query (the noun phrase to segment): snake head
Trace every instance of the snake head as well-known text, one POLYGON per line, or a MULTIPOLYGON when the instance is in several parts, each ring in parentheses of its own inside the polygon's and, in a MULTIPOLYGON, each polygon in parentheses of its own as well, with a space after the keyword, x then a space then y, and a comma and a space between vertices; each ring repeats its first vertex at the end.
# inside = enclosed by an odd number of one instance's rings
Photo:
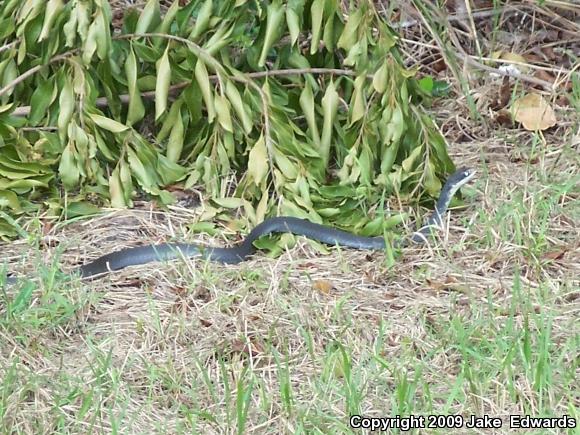
POLYGON ((460 168, 449 177, 446 183, 454 187, 454 190, 458 189, 469 181, 475 176, 476 172, 474 169, 465 167, 460 168))

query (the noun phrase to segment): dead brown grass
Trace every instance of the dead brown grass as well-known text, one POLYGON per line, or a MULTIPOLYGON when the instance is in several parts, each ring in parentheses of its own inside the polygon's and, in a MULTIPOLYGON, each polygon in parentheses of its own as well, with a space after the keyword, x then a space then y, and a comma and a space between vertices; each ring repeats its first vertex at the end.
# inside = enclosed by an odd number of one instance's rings
MULTIPOLYGON (((363 361, 377 344, 377 327, 385 328, 380 354, 390 361, 404 360, 411 350, 427 354, 436 349, 429 336, 456 315, 473 316, 473 306, 491 304, 498 326, 508 319, 515 269, 520 268, 522 285, 530 295, 533 311, 543 311, 539 289, 560 294, 553 298, 558 314, 553 320, 553 343, 564 343, 579 331, 570 329, 570 321, 578 315, 579 237, 577 226, 578 197, 565 195, 557 201, 561 211, 550 218, 545 232, 548 245, 537 259, 529 254, 529 245, 516 244, 510 236, 511 224, 504 222, 507 235, 488 222, 512 201, 514 192, 522 192, 528 208, 521 222, 522 234, 536 232, 537 195, 544 182, 537 167, 510 157, 520 146, 510 149, 489 143, 454 146, 455 160, 476 167, 483 158, 489 175, 481 174, 464 210, 452 213, 447 229, 430 246, 406 249, 392 269, 384 268, 383 254, 331 249, 330 255, 320 255, 305 241, 276 259, 260 257, 236 266, 223 266, 192 260, 134 267, 79 287, 81 292, 94 292, 99 297, 79 312, 77 320, 51 331, 40 331, 32 338, 35 349, 51 349, 47 352, 35 352, 3 333, 2 366, 6 366, 16 355, 33 372, 58 379, 63 376, 95 383, 95 357, 111 357, 108 375, 117 378, 111 410, 119 413, 118 401, 133 424, 128 433, 158 432, 160 421, 165 432, 179 432, 179 407, 198 406, 219 418, 226 407, 224 390, 217 394, 224 399, 216 402, 208 391, 194 398, 183 392, 199 381, 199 370, 205 370, 218 389, 224 374, 220 369, 218 354, 227 361, 229 375, 239 376, 248 368, 260 381, 261 392, 267 397, 279 397, 279 370, 271 349, 284 349, 297 403, 311 402, 317 373, 325 369, 319 360, 333 340, 339 340, 355 361, 363 361), (327 294, 312 283, 323 280, 332 286, 327 294), (166 384, 181 386, 177 392, 166 388, 166 384), (309 331, 311 343, 305 340, 304 331, 309 331), (152 377, 151 367, 161 372, 152 377)), ((67 247, 59 260, 68 267, 116 249, 154 241, 191 238, 186 228, 199 211, 175 208, 167 212, 148 210, 114 211, 94 219, 53 229, 45 238, 67 247)), ((455 411, 500 416, 528 412, 498 384, 496 397, 475 396, 455 411)), ((50 426, 50 421, 38 423, 53 404, 53 392, 47 385, 30 400, 20 401, 18 411, 9 412, 22 432, 35 432, 26 422, 50 426)), ((451 386, 461 366, 456 352, 438 354, 430 361, 429 374, 436 393, 445 394, 445 378, 451 386)), ((273 400, 268 418, 257 404, 249 416, 249 431, 292 431, 292 420, 283 416, 281 402, 273 400)), ((545 153, 544 168, 556 163, 552 176, 557 179, 579 168, 558 155, 563 148, 555 144, 545 153)), ((369 385, 362 402, 367 415, 383 415, 388 406, 382 391, 369 385)), ((325 401, 329 413, 346 422, 349 416, 331 392, 325 401)), ((230 431, 231 426, 199 421, 197 427, 205 432, 230 431)), ((524 378, 514 388, 534 403, 533 389, 524 378)), ((29 252, 19 243, 4 247, 12 252, 11 258, 27 258, 29 252)), ((108 432, 114 430, 103 416, 95 430, 108 432)), ((224 242, 196 236, 192 238, 217 245, 224 242)), ((514 317, 521 327, 525 317, 516 312, 514 317)), ((568 412, 563 402, 555 414, 568 412)), ((73 419, 79 403, 70 405, 73 419)), ((393 386, 395 377, 383 381, 393 386)), ((52 249, 43 251, 50 258, 52 249)))
MULTIPOLYGON (((455 163, 480 169, 476 183, 466 190, 466 208, 452 212, 443 232, 427 246, 406 248, 392 268, 386 268, 383 254, 333 249, 323 255, 305 239, 276 259, 258 256, 240 265, 224 266, 189 260, 130 268, 93 282, 52 285, 45 280, 33 295, 31 307, 42 307, 55 291, 79 303, 73 315, 41 324, 31 317, 21 327, 6 321, 0 329, 0 370, 3 392, 0 398, 4 426, 16 432, 235 433, 237 424, 236 391, 253 382, 245 431, 254 433, 348 432, 348 402, 360 392, 358 411, 368 416, 387 416, 396 408, 402 413, 438 412, 500 416, 506 421, 509 414, 540 415, 548 406, 555 415, 578 413, 578 392, 569 390, 577 371, 580 258, 580 223, 577 113, 560 107, 565 122, 551 134, 534 138, 529 132, 504 128, 488 121, 490 96, 499 86, 498 79, 478 74, 469 76, 482 122, 470 120, 468 103, 462 95, 437 110, 438 121, 450 142, 455 163), (520 331, 531 330, 533 352, 540 355, 541 323, 550 322, 550 384, 541 391, 516 357, 512 363, 501 345, 517 345, 520 331), (467 387, 454 385, 471 370, 475 375, 467 387), (408 399, 399 399, 405 379, 413 390, 408 399), (474 346, 463 343, 456 323, 464 321, 465 340, 474 346), (350 376, 339 348, 343 348, 353 368, 350 376), (469 360, 465 349, 481 353, 469 360), (286 382, 291 392, 291 400, 283 395, 286 382), (399 410, 403 403, 417 407, 399 410)), ((34 275, 54 258, 66 270, 118 248, 178 239, 223 246, 236 238, 230 230, 221 238, 189 234, 188 225, 198 219, 202 209, 173 208, 165 212, 140 203, 140 209, 112 211, 94 219, 61 225, 31 224, 25 229, 38 236, 38 247, 24 240, 2 246, 3 257, 14 271, 34 275)), ((404 40, 409 59, 428 59, 439 45, 419 19, 404 40)), ((472 26, 467 17, 454 42, 464 41, 472 26)), ((435 75, 438 59, 421 63, 435 75)), ((564 21, 569 33, 575 24, 564 21)), ((469 433, 495 433, 488 429, 469 433)))

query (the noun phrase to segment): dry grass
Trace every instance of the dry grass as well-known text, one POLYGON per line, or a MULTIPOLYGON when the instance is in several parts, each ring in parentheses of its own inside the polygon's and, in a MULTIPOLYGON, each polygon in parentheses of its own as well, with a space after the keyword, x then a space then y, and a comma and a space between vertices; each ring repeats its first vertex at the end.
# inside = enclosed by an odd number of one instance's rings
MULTIPOLYGON (((190 260, 132 268, 98 281, 70 285, 45 279, 40 290, 34 292, 29 308, 11 317, 2 309, 1 346, 3 428, 25 433, 57 431, 71 432, 174 433, 194 431, 206 433, 253 432, 332 432, 348 430, 348 415, 449 414, 506 416, 510 414, 555 415, 577 413, 578 289, 578 175, 576 149, 560 144, 547 144, 540 151, 542 163, 510 162, 510 156, 523 151, 523 144, 507 148, 488 143, 460 147, 455 160, 482 168, 475 184, 466 191, 468 208, 452 213, 447 230, 429 247, 406 249, 393 268, 385 268, 383 254, 333 250, 327 255, 318 254, 305 240, 275 260, 261 257, 236 266, 223 266, 190 260)), ((187 224, 196 218, 194 212, 176 208, 169 213, 146 211, 119 211, 51 230, 47 238, 67 247, 58 260, 66 265, 128 245, 184 237, 187 224)), ((40 253, 20 243, 8 246, 25 271, 40 253)))
MULTIPOLYGON (((578 423, 580 399, 577 387, 580 336, 578 331, 580 259, 579 144, 577 113, 570 112, 560 128, 545 138, 515 129, 505 129, 468 119, 470 101, 461 97, 436 111, 444 132, 452 141, 451 153, 456 164, 479 168, 476 181, 463 190, 467 207, 452 212, 445 230, 427 246, 406 248, 389 268, 384 254, 333 249, 325 254, 305 239, 276 259, 259 255, 244 264, 225 266, 190 260, 134 267, 93 282, 66 282, 56 272, 122 247, 176 239, 226 246, 228 240, 190 234, 187 226, 198 219, 201 209, 152 210, 112 211, 96 218, 47 227, 41 219, 24 227, 28 239, 0 247, 10 269, 41 278, 39 288, 25 283, 0 291, 0 433, 350 433, 349 415, 376 416, 450 414, 502 417, 502 429, 460 429, 453 433, 509 433, 508 415, 557 416, 572 415, 578 423)), ((485 98, 498 84, 484 80, 475 86, 475 108, 485 114, 485 98)), ((408 50, 438 47, 421 26, 423 45, 409 43, 408 50)), ((529 433, 560 433, 556 428, 529 433)))

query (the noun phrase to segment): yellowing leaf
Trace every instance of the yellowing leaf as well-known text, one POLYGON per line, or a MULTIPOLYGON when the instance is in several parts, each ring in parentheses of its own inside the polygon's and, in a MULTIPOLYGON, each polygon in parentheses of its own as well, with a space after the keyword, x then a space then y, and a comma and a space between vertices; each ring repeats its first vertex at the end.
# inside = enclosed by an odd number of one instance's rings
POLYGON ((214 105, 217 115, 218 121, 223 129, 229 132, 233 132, 232 118, 231 118, 229 101, 223 96, 217 93, 214 100, 214 105))
POLYGON ((214 99, 213 99, 208 73, 205 65, 202 60, 198 58, 195 67, 194 73, 200 89, 202 94, 202 97, 206 105, 207 113, 207 119, 208 123, 212 123, 215 117, 214 99))
POLYGON ((59 168, 59 173, 65 187, 70 188, 76 187, 79 180, 80 174, 75 157, 76 150, 74 150, 70 142, 65 148, 62 153, 59 168))
POLYGON ((127 77, 129 96, 130 97, 126 121, 129 126, 142 119, 145 113, 145 109, 141 97, 139 88, 137 82, 137 61, 132 47, 131 46, 125 62, 125 72, 127 77))
MULTIPOLYGON (((175 110, 177 110, 177 115, 170 134, 167 146, 167 159, 175 164, 178 161, 181 155, 183 147, 184 135, 184 127, 183 120, 179 108, 175 110)), ((173 103, 181 107, 182 103, 180 101, 173 103)))
POLYGON ((350 126, 363 117, 366 112, 366 104, 363 85, 364 86, 366 77, 362 75, 355 80, 354 85, 354 89, 350 104, 350 113, 351 117, 350 126))
POLYGON ((302 110, 306 119, 311 135, 313 143, 318 147, 320 143, 320 138, 318 128, 316 123, 314 99, 311 86, 309 82, 306 82, 303 90, 301 93, 299 101, 302 110))
POLYGON ((124 198, 122 185, 120 180, 119 171, 119 167, 116 167, 109 178, 108 187, 109 185, 109 192, 111 200, 111 206, 115 208, 123 208, 126 206, 124 198))
POLYGON ((286 12, 286 21, 290 35, 291 45, 295 44, 298 38, 300 31, 300 24, 299 26, 300 19, 296 12, 288 5, 286 12))
POLYGON ((73 93, 72 85, 71 81, 67 78, 61 91, 59 99, 59 113, 57 121, 57 124, 61 140, 64 138, 70 121, 72 117, 75 105, 75 101, 73 93))
POLYGON ((512 107, 514 119, 521 123, 525 129, 531 131, 544 130, 555 125, 557 121, 555 114, 552 108, 544 99, 540 94, 532 93, 518 99, 514 103, 512 107))
POLYGON ((386 89, 387 85, 388 75, 388 65, 386 60, 376 72, 373 77, 372 84, 376 91, 380 93, 384 93, 386 89))
POLYGON ((269 161, 264 139, 262 135, 260 137, 253 147, 249 154, 248 167, 248 172, 253 179, 256 185, 259 185, 266 175, 268 171, 268 161, 269 161))
POLYGON ((246 134, 250 133, 252 129, 252 122, 250 116, 248 115, 246 107, 241 98, 240 94, 235 86, 232 82, 228 80, 226 84, 226 94, 237 115, 242 123, 242 125, 246 134))
POLYGON ((123 132, 129 129, 129 127, 114 120, 97 114, 90 114, 90 117, 99 127, 112 132, 113 133, 118 133, 123 132))
POLYGON ((171 69, 168 56, 169 45, 163 55, 156 63, 157 77, 155 93, 155 118, 157 121, 166 109, 168 92, 171 78, 171 69))
POLYGON ((333 126, 339 102, 339 97, 334 85, 334 82, 331 81, 326 90, 324 97, 322 99, 323 115, 323 124, 320 149, 322 158, 324 163, 324 167, 326 167, 329 159, 330 147, 331 143, 333 126))
POLYGON ((64 5, 62 0, 49 0, 46 5, 45 14, 43 25, 41 32, 38 38, 38 41, 42 41, 48 36, 50 32, 54 30, 52 27, 55 21, 64 5))

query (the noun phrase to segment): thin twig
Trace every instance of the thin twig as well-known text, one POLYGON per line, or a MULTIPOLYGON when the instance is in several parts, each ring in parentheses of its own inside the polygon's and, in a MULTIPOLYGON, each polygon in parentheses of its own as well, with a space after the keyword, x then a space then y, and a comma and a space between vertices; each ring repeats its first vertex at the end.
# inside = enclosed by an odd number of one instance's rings
POLYGON ((16 45, 21 41, 18 39, 10 43, 4 45, 0 47, 0 53, 2 53, 2 52, 12 48, 12 47, 16 45))
POLYGON ((22 74, 3 87, 0 91, 0 97, 28 78, 43 68, 47 66, 62 60, 77 52, 79 50, 77 49, 72 50, 56 56, 51 59, 46 63, 41 65, 38 65, 26 71, 22 74))
MULTIPOLYGON (((252 79, 277 76, 285 76, 309 74, 323 75, 327 74, 332 75, 356 76, 356 72, 352 70, 328 68, 297 68, 293 69, 289 69, 262 71, 244 74, 247 78, 252 79)), ((12 115, 17 116, 27 116, 30 112, 30 106, 22 106, 15 109, 12 115)), ((185 81, 169 87, 169 92, 172 93, 182 89, 190 85, 192 81, 185 81)), ((100 108, 108 107, 109 103, 107 97, 99 97, 96 101, 96 106, 100 108)), ((155 91, 145 91, 140 94, 142 98, 149 99, 155 97, 155 91)), ((122 104, 128 104, 130 97, 128 94, 123 94, 118 97, 122 104)), ((214 74, 209 76, 210 81, 214 81, 218 80, 218 76, 214 74)), ((245 82, 239 78, 231 77, 231 80, 245 82)), ((365 76, 369 79, 373 78, 372 73, 365 76)))

